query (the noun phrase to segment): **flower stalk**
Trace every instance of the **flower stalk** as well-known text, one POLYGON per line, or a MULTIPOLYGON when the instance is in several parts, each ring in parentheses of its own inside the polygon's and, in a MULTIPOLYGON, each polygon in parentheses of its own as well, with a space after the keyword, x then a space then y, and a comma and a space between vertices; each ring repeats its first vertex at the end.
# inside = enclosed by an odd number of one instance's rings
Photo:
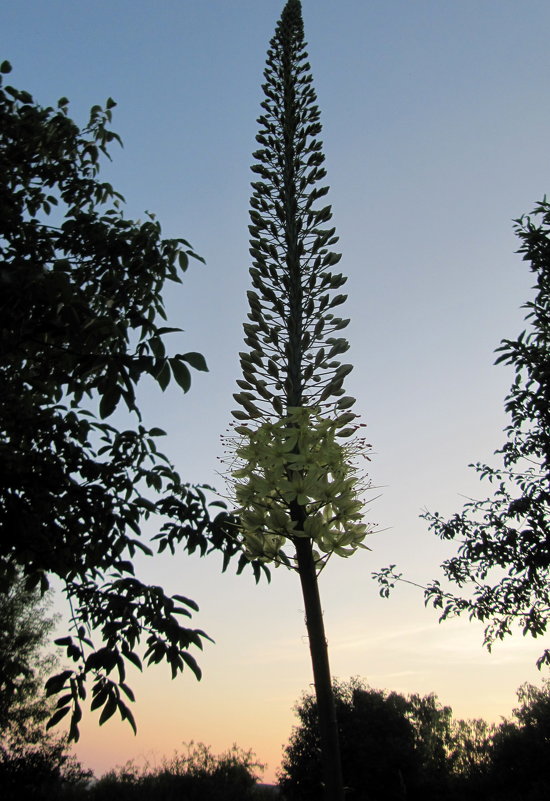
POLYGON ((326 175, 322 150, 320 116, 305 47, 300 0, 287 0, 268 51, 262 107, 253 171, 258 179, 252 184, 250 242, 252 288, 248 293, 250 311, 244 329, 247 350, 239 354, 243 377, 237 383, 234 435, 229 438, 229 489, 239 513, 241 533, 248 557, 285 565, 298 571, 302 588, 319 714, 319 728, 323 758, 326 801, 342 801, 344 795, 336 719, 326 639, 317 576, 332 554, 348 556, 364 546, 363 540, 372 529, 363 520, 362 493, 368 486, 357 464, 357 456, 366 457, 368 445, 358 435, 357 415, 351 410, 356 400, 346 395, 342 384, 353 367, 338 360, 350 348, 346 339, 339 334, 349 323, 334 312, 347 298, 338 292, 347 279, 333 270, 342 257, 331 249, 338 240, 331 222, 331 206, 320 203, 329 188, 320 184, 326 175))

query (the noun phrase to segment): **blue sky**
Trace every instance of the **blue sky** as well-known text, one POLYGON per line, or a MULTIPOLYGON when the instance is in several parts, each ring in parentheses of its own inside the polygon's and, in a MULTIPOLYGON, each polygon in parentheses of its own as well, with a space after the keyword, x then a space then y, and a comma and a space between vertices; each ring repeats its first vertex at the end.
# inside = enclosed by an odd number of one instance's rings
MULTIPOLYGON (((389 602, 379 600, 370 572, 393 561, 419 583, 434 577, 449 547, 435 542, 418 516, 423 507, 449 514, 461 508, 464 496, 482 492, 467 463, 487 459, 503 440, 502 402, 512 374, 492 365, 499 340, 519 333, 530 282, 528 270, 516 254, 512 220, 530 209, 550 188, 548 77, 550 6, 541 0, 414 0, 303 0, 306 36, 321 113, 331 202, 348 282, 352 373, 346 387, 356 398, 374 450, 370 471, 382 494, 366 511, 385 531, 371 538, 372 551, 330 565, 321 586, 335 675, 361 675, 378 688, 437 693, 462 716, 509 714, 519 683, 540 678, 533 663, 543 644, 514 640, 488 655, 481 647, 481 632, 463 621, 438 627, 435 612, 423 609, 421 593, 402 587, 389 602)), ((165 448, 188 480, 224 486, 219 475, 220 437, 230 421, 248 288, 248 197, 265 53, 283 4, 282 0, 213 0, 77 2, 13 0, 0 8, 0 57, 13 63, 12 83, 49 105, 65 94, 71 101, 71 115, 83 123, 88 108, 112 96, 117 102, 113 126, 125 142, 103 173, 126 198, 129 217, 155 211, 167 236, 186 236, 208 264, 191 266, 182 286, 168 289, 167 304, 172 322, 186 330, 174 346, 205 353, 211 372, 195 375, 190 395, 144 387, 142 402, 147 420, 168 430, 165 448)), ((137 680, 139 738, 114 724, 99 731, 93 720, 87 725, 79 753, 101 769, 134 755, 167 751, 183 740, 203 740, 222 750, 234 740, 256 749, 273 770, 292 723, 292 704, 311 681, 297 578, 276 570, 271 585, 256 588, 250 577, 221 576, 215 555, 208 560, 166 558, 142 565, 145 577, 196 599, 202 609, 195 621, 217 640, 201 660, 206 674, 199 686, 189 675, 172 684, 162 669, 137 680)))

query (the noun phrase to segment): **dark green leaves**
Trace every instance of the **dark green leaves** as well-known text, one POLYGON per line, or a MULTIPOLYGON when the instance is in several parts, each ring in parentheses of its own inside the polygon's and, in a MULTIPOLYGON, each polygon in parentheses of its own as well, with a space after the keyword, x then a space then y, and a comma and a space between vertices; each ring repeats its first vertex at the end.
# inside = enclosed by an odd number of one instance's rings
MULTIPOLYGON (((503 462, 495 467, 481 463, 473 465, 480 479, 491 483, 489 498, 467 502, 462 510, 449 519, 427 512, 423 516, 431 530, 441 539, 457 541, 458 553, 444 562, 442 566, 446 578, 461 588, 471 588, 465 597, 444 591, 439 581, 434 581, 426 588, 425 599, 441 610, 442 619, 463 613, 484 623, 486 646, 504 637, 517 627, 525 634, 538 637, 546 633, 550 620, 550 494, 549 490, 550 456, 550 204, 544 199, 529 216, 516 220, 516 233, 521 243, 520 251, 535 277, 534 297, 525 304, 527 328, 513 340, 505 339, 497 350, 497 363, 512 364, 516 377, 505 400, 505 409, 509 416, 505 443, 498 452, 503 462)), ((544 650, 537 663, 539 668, 550 663, 550 651, 544 650)))
POLYGON ((100 401, 99 410, 100 417, 104 419, 112 414, 116 408, 122 395, 122 388, 116 384, 111 383, 108 388, 102 396, 100 401))
POLYGON ((66 706, 57 710, 50 718, 45 728, 49 729, 53 727, 59 723, 70 711, 70 706, 66 706))
POLYGON ((73 670, 66 670, 52 677, 47 681, 45 687, 45 691, 47 696, 58 693, 63 689, 68 678, 70 678, 73 674, 73 670))
POLYGON ((171 377, 170 360, 161 360, 160 364, 160 368, 154 377, 162 390, 164 391, 168 385, 171 377))
POLYGON ((109 695, 102 710, 99 720, 99 725, 103 725, 115 712, 117 708, 117 699, 113 692, 113 694, 109 695))
POLYGON ((189 353, 178 355, 179 359, 186 362, 191 365, 195 369, 202 371, 209 371, 204 358, 200 353, 193 352, 189 352, 189 353))
MULTIPOLYGON (((191 374, 185 363, 200 371, 209 371, 204 358, 200 353, 191 352, 184 354, 179 354, 169 360, 169 364, 174 377, 179 386, 186 392, 189 390, 191 383, 191 374)), ((169 380, 169 374, 167 380, 164 386, 166 386, 169 380)))
POLYGON ((189 390, 191 383, 191 376, 190 372, 184 363, 177 358, 172 358, 170 363, 174 377, 179 386, 186 392, 189 390))
MULTIPOLYGON (((147 213, 142 223, 124 217, 122 195, 99 177, 102 160, 118 137, 110 128, 114 100, 93 107, 83 128, 68 117, 68 100, 62 96, 56 108, 38 106, 29 93, 3 85, 0 77, 2 235, 0 239, 0 375, 2 379, 0 403, 0 588, 9 587, 15 568, 21 569, 29 586, 47 590, 49 574, 56 576, 74 608, 71 635, 58 640, 76 669, 52 677, 46 686, 49 695, 63 694, 50 725, 66 718, 70 706, 70 736, 76 740, 87 679, 95 682, 93 702, 104 722, 116 711, 134 727, 133 719, 119 696, 130 697, 125 680, 125 664, 141 666, 140 654, 150 648, 148 637, 155 637, 155 655, 178 671, 187 666, 198 672, 189 650, 200 648, 207 635, 177 622, 191 614, 192 602, 174 602, 159 588, 148 588, 132 576, 135 552, 151 553, 144 531, 145 522, 160 529, 158 546, 203 553, 219 549, 226 563, 240 552, 225 526, 212 520, 203 491, 185 486, 169 460, 158 451, 155 439, 162 430, 142 426, 137 387, 147 375, 164 390, 173 378, 181 389, 189 391, 192 370, 206 371, 205 359, 197 352, 175 353, 168 348, 170 338, 181 351, 180 333, 167 323, 163 295, 167 281, 179 282, 191 259, 200 259, 185 239, 166 239, 154 214, 147 213), (127 429, 110 422, 117 411, 125 411, 127 429), (57 219, 54 225, 48 215, 55 205, 57 219)), ((0 76, 11 71, 8 62, 0 64, 0 76)))

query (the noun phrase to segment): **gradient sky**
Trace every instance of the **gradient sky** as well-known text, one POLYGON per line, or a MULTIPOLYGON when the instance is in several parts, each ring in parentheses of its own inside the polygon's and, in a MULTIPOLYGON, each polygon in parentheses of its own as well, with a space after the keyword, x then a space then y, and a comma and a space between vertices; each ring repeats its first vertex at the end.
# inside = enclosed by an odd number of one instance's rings
MULTIPOLYGON (((438 566, 449 550, 431 536, 418 516, 423 507, 449 514, 461 508, 465 496, 483 493, 467 463, 487 459, 503 440, 502 400, 512 379, 509 369, 491 366, 499 340, 519 333, 531 278, 516 249, 512 222, 550 191, 549 131, 550 6, 546 0, 303 0, 306 36, 321 113, 331 201, 348 283, 352 372, 346 390, 356 397, 374 452, 369 472, 381 495, 366 512, 384 531, 370 538, 371 551, 329 564, 321 585, 333 672, 341 679, 362 675, 373 687, 436 694, 461 717, 510 715, 519 683, 541 680, 534 662, 544 643, 514 638, 486 653, 480 628, 462 620, 438 626, 436 612, 424 609, 421 591, 400 586, 389 601, 380 600, 370 572, 393 561, 420 584, 438 575, 438 566)), ((0 57, 13 63, 10 81, 46 106, 65 94, 71 101, 71 115, 83 124, 88 107, 111 96, 117 101, 113 126, 125 142, 103 173, 126 198, 129 217, 155 211, 167 236, 186 236, 208 263, 191 267, 181 287, 168 288, 170 321, 186 330, 175 347, 204 352, 211 372, 195 375, 189 395, 143 387, 142 404, 147 422, 168 430, 164 447, 187 480, 224 486, 219 474, 220 437, 230 421, 248 288, 248 209, 250 170, 266 50, 284 0, 161 0, 154 5, 140 0, 5 0, 0 9, 0 57)), ((216 639, 200 659, 205 675, 199 684, 189 672, 173 683, 165 666, 135 676, 137 735, 115 720, 98 729, 95 712, 87 716, 77 754, 98 773, 130 758, 158 759, 192 738, 222 751, 236 741, 270 764, 265 777, 272 778, 293 723, 292 705, 312 683, 298 577, 277 569, 270 585, 255 586, 251 575, 221 574, 217 555, 204 559, 182 557, 140 561, 141 577, 195 599, 201 607, 193 622, 216 639)))

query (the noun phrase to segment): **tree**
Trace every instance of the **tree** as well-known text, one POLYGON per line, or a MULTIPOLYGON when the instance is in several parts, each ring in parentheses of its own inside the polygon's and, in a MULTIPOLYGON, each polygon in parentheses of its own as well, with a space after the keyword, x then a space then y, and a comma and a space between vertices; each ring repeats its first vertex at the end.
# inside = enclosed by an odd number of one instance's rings
POLYGON ((38 590, 26 591, 22 580, 18 578, 7 593, 0 594, 0 782, 3 801, 15 801, 22 798, 35 799, 56 799, 68 787, 75 788, 87 784, 92 774, 84 769, 69 751, 64 738, 55 739, 45 731, 46 720, 51 715, 53 706, 51 699, 44 698, 43 683, 55 664, 54 656, 43 654, 55 622, 49 614, 50 594, 43 597, 38 590))
POLYGON ((305 48, 300 0, 287 0, 268 51, 258 143, 253 170, 259 179, 252 184, 250 242, 253 262, 250 273, 254 289, 248 292, 250 311, 244 330, 248 351, 240 354, 242 377, 235 398, 241 408, 236 411, 235 439, 229 443, 235 456, 230 483, 240 520, 240 530, 250 557, 296 568, 301 582, 317 698, 327 798, 342 799, 343 793, 329 664, 317 579, 318 574, 332 553, 346 557, 360 547, 370 528, 362 521, 361 491, 365 488, 352 458, 364 449, 364 443, 356 439, 347 445, 341 442, 357 431, 352 398, 344 395, 343 382, 353 367, 337 360, 349 347, 347 340, 336 334, 349 323, 333 314, 347 296, 335 293, 347 280, 342 274, 331 272, 341 257, 330 249, 338 241, 331 221, 331 206, 319 206, 329 187, 318 185, 324 178, 320 117, 305 48))
POLYGON ((78 799, 86 797, 86 789, 93 776, 92 771, 84 768, 70 752, 64 739, 45 738, 34 743, 28 744, 17 742, 8 749, 0 743, 0 783, 3 801, 19 801, 24 798, 30 801, 50 801, 78 799))
MULTIPOLYGON (((191 383, 190 369, 207 370, 203 356, 195 352, 168 354, 165 338, 179 329, 167 326, 162 292, 166 281, 180 282, 190 260, 198 258, 185 239, 162 239, 160 225, 151 214, 144 223, 124 218, 121 195, 99 177, 100 161, 119 137, 109 129, 114 101, 92 108, 88 124, 81 129, 68 116, 68 99, 62 98, 56 108, 38 106, 29 93, 0 83, 0 529, 0 592, 6 593, 21 570, 28 590, 49 588, 49 576, 57 576, 72 608, 73 632, 59 641, 75 665, 47 681, 48 694, 62 693, 52 724, 71 712, 70 738, 77 739, 86 679, 92 677, 92 709, 101 709, 100 724, 117 711, 135 728, 133 717, 123 698, 134 699, 125 681, 125 665, 128 661, 142 668, 137 646, 143 641, 147 663, 168 661, 174 676, 186 666, 200 679, 200 670, 190 649, 201 648, 207 634, 179 623, 199 607, 183 595, 168 597, 160 587, 148 586, 135 578, 132 560, 137 551, 153 554, 142 536, 144 522, 159 520, 158 549, 181 547, 188 552, 220 549, 225 565, 240 547, 228 531, 225 511, 212 518, 204 490, 184 484, 173 466, 156 448, 163 430, 143 426, 136 395, 137 384, 147 376, 165 390, 172 377, 186 393, 191 383), (119 425, 106 422, 117 409, 119 425)), ((5 76, 12 68, 3 61, 0 71, 5 76)))
MULTIPOLYGON (((333 684, 337 708, 344 775, 350 796, 358 801, 387 801, 405 799, 412 801, 439 801, 443 798, 453 801, 489 801, 504 800, 541 801, 547 798, 550 787, 549 755, 550 743, 550 683, 547 679, 540 688, 527 683, 518 689, 519 707, 513 710, 513 720, 505 720, 497 726, 480 719, 455 721, 450 707, 441 705, 435 696, 404 695, 371 688, 355 677, 348 682, 333 684)), ((295 708, 299 720, 284 751, 279 783, 285 799, 289 801, 316 801, 321 794, 320 777, 321 759, 316 699, 307 692, 295 708)))
MULTIPOLYGON (((515 366, 515 380, 504 402, 511 421, 506 429, 507 441, 497 453, 502 456, 503 466, 494 468, 481 463, 474 466, 481 479, 489 481, 495 487, 492 496, 486 499, 469 501, 461 512, 446 521, 438 514, 425 514, 431 529, 442 539, 459 541, 459 553, 442 564, 446 577, 460 587, 472 586, 472 593, 467 597, 456 597, 445 592, 437 580, 427 588, 426 599, 443 610, 442 619, 464 612, 486 624, 484 641, 488 645, 510 633, 515 623, 522 627, 523 633, 537 637, 545 633, 550 619, 550 252, 550 204, 544 199, 530 215, 516 220, 515 232, 521 241, 519 251, 536 277, 535 298, 525 304, 529 329, 522 332, 516 340, 503 340, 499 348, 497 362, 515 366)), ((545 649, 537 665, 550 664, 550 650, 545 649)))
POLYGON ((526 801, 541 801, 550 795, 550 680, 546 679, 540 688, 528 683, 521 686, 517 691, 519 707, 513 710, 514 721, 505 720, 499 726, 493 738, 490 769, 490 785, 492 793, 489 797, 506 801, 519 798, 526 801))
MULTIPOLYGON (((358 801, 398 801, 405 799, 438 800, 450 796, 448 751, 451 740, 451 709, 440 705, 434 696, 405 695, 370 688, 357 678, 344 683, 333 683, 339 725, 344 777, 350 796, 358 801)), ((285 750, 279 782, 285 797, 291 801, 315 801, 320 795, 320 755, 316 699, 310 694, 304 694, 296 709, 299 721, 285 750)))
MULTIPOLYGON (((424 587, 408 580, 391 565, 372 575, 380 583, 380 594, 386 598, 397 580, 423 588, 426 602, 442 610, 440 621, 463 613, 485 624, 484 644, 491 648, 493 643, 511 633, 514 626, 521 627, 523 634, 537 637, 545 634, 550 618, 550 263, 550 204, 545 198, 532 213, 515 221, 515 231, 521 242, 519 251, 536 277, 535 297, 524 305, 529 329, 522 331, 516 340, 502 340, 496 362, 514 365, 515 380, 505 400, 505 408, 510 417, 510 424, 506 427, 507 441, 495 454, 502 456, 502 466, 494 467, 479 463, 472 465, 481 478, 493 485, 493 495, 485 499, 468 501, 461 512, 446 520, 438 513, 425 512, 422 516, 441 540, 458 540, 458 555, 446 560, 442 566, 446 579, 464 589, 472 590, 468 594, 458 595, 448 591, 438 579, 424 587)), ((537 662, 539 668, 550 663, 550 649, 545 649, 537 662)))
POLYGON ((449 768, 455 794, 458 799, 467 798, 473 801, 485 801, 488 796, 490 768, 491 764, 493 739, 496 731, 496 725, 487 723, 484 719, 478 718, 471 720, 452 720, 451 725, 451 735, 448 753, 449 768))
POLYGON ((53 666, 53 658, 44 654, 43 650, 55 625, 55 620, 47 614, 51 601, 48 593, 43 598, 37 590, 27 591, 22 580, 18 578, 6 593, 0 594, 0 732, 3 742, 32 741, 49 715, 49 709, 42 692, 44 682, 53 666))

